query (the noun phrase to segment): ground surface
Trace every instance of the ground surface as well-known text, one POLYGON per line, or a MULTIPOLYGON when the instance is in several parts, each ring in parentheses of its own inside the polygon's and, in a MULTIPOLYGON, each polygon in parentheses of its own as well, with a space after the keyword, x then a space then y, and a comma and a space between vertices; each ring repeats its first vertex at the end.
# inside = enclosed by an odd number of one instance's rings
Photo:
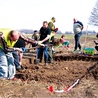
MULTIPOLYGON (((4 80, 0 80, 0 98, 98 98, 98 63, 97 65, 98 58, 96 50, 95 53, 97 55, 91 56, 87 56, 80 54, 75 53, 77 54, 72 53, 74 44, 73 40, 70 40, 71 46, 70 44, 70 49, 68 50, 64 48, 55 48, 55 49, 57 52, 58 53, 54 55, 55 64, 49 64, 48 66, 44 66, 44 63, 36 64, 33 63, 35 58, 33 57, 31 61, 28 59, 24 58, 22 63, 24 67, 24 70, 17 72, 16 77, 17 77, 21 79, 21 81, 14 81, 4 80), (77 79, 81 79, 80 80, 79 84, 78 84, 68 92, 60 93, 52 93, 48 90, 49 86, 53 86, 53 89, 56 90, 64 90, 69 87, 74 83, 75 83, 77 79)), ((95 39, 91 38, 89 38, 87 39, 87 43, 86 45, 82 42, 84 42, 84 38, 81 39, 82 45, 82 46, 93 47, 94 47, 93 40, 95 39)), ((31 54, 32 54, 31 50, 30 53, 31 54)))

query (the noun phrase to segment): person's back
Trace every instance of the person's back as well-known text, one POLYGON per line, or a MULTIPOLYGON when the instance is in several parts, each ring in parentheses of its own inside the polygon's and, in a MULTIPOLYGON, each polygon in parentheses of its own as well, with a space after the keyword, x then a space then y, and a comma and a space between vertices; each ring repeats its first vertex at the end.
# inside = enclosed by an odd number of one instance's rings
POLYGON ((35 30, 32 36, 32 40, 33 39, 37 41, 38 39, 38 37, 37 30, 35 30))
POLYGON ((48 26, 51 30, 51 31, 55 31, 55 27, 54 22, 57 20, 53 17, 52 16, 50 23, 49 21, 48 26))
POLYGON ((53 55, 51 54, 55 53, 53 46, 55 37, 54 37, 56 33, 55 29, 55 25, 54 24, 56 21, 55 17, 52 17, 50 23, 49 21, 48 26, 51 30, 50 38, 49 41, 51 45, 51 47, 49 47, 49 59, 48 59, 50 63, 53 63, 53 55))
MULTIPOLYGON (((37 30, 35 30, 32 36, 32 39, 36 40, 37 42, 39 38, 39 36, 37 33, 37 30)), ((37 45, 33 44, 32 43, 32 47, 35 47, 37 45)))
POLYGON ((15 78, 16 71, 15 68, 14 63, 14 59, 12 53, 13 49, 14 51, 13 47, 14 45, 17 41, 20 35, 18 31, 14 30, 12 30, 8 32, 3 32, 1 36, 0 37, 0 45, 3 47, 0 47, 0 78, 11 79, 15 78), (5 48, 8 47, 9 48, 5 53, 5 48), (9 51, 10 47, 12 51, 9 51), (4 41, 1 41, 2 38, 4 41))
POLYGON ((26 46, 25 41, 23 39, 19 38, 17 42, 15 43, 14 47, 16 47, 21 48, 26 46))

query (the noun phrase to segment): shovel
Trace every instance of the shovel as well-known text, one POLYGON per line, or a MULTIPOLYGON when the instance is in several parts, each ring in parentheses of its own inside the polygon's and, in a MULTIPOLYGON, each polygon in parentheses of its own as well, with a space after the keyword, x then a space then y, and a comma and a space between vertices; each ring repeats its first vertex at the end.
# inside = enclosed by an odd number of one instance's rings
POLYGON ((36 52, 36 56, 34 60, 34 64, 38 64, 39 63, 39 59, 37 58, 37 54, 36 52))

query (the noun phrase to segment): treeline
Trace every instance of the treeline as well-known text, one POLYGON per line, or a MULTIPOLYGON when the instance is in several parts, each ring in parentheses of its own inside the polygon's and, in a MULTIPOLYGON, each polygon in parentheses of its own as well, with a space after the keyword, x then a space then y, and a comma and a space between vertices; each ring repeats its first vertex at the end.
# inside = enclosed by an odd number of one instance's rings
MULTIPOLYGON (((33 34, 34 32, 34 30, 30 29, 20 29, 19 31, 24 33, 27 34, 33 34)), ((73 34, 73 32, 71 31, 62 32, 59 30, 58 29, 57 34, 73 34)), ((88 31, 83 31, 83 34, 87 34, 85 33, 90 34, 97 34, 98 32, 94 31, 90 31, 92 30, 88 31)), ((38 31, 38 30, 37 29, 37 31, 38 31)))
MULTIPOLYGON (((98 32, 89 30, 90 31, 85 31, 85 30, 81 32, 84 34, 97 34, 98 32)), ((66 31, 65 34, 72 34, 74 32, 68 31, 66 31)))

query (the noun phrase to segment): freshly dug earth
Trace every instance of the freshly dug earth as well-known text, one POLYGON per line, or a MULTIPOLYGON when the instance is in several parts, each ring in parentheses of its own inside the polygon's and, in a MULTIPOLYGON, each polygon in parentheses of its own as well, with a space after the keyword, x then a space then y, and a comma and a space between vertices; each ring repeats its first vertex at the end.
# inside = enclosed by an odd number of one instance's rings
MULTIPOLYGON (((18 70, 16 76, 16 77, 20 79, 20 81, 18 80, 19 81, 0 80, 0 98, 98 98, 98 64, 97 62, 98 58, 96 50, 95 53, 97 55, 92 56, 88 56, 81 54, 77 53, 73 53, 73 40, 70 40, 70 48, 69 50, 62 47, 60 48, 55 48, 55 49, 57 52, 58 53, 54 55, 54 64, 50 64, 46 66, 44 66, 44 63, 35 64, 33 63, 35 58, 33 56, 30 64, 30 60, 26 58, 24 58, 22 63, 24 67, 24 69, 18 72, 18 70), (53 93, 48 90, 49 85, 50 86, 53 86, 53 89, 56 90, 64 90, 76 82, 77 79, 80 79, 80 82, 73 88, 68 92, 58 93, 53 93)), ((88 38, 87 41, 88 41, 86 45, 88 47, 94 47, 93 40, 95 39, 91 38, 88 38)), ((83 39, 82 37, 81 42, 83 42, 84 38, 83 39)), ((30 53, 31 55, 31 52, 30 53)))

